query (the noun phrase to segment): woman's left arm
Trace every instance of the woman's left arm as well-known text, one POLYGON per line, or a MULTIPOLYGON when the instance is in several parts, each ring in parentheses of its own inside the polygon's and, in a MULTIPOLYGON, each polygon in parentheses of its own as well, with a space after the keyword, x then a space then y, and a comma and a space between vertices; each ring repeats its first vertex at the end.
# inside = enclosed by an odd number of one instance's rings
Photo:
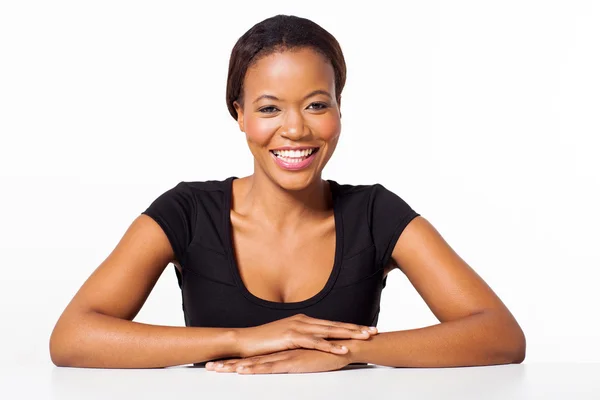
POLYGON ((350 351, 344 355, 330 354, 316 350, 297 349, 246 359, 225 360, 220 363, 207 363, 207 369, 221 372, 260 373, 315 372, 340 369, 351 363, 366 363, 395 367, 447 367, 521 363, 525 357, 526 341, 523 331, 508 309, 476 272, 454 252, 434 227, 423 216, 418 216, 409 223, 400 236, 393 250, 392 258, 397 267, 403 271, 440 322, 439 324, 416 329, 379 333, 366 340, 335 340, 336 343, 346 345, 350 351), (241 365, 245 369, 237 370, 241 365))
POLYGON ((435 325, 417 329, 380 333, 365 341, 353 340, 338 341, 347 345, 351 362, 368 363, 386 366, 405 367, 445 367, 520 363, 525 359, 526 347, 525 335, 512 314, 486 283, 447 243, 435 228, 423 216, 417 216, 403 231, 394 248, 392 258, 398 268, 402 270, 440 322, 435 325))

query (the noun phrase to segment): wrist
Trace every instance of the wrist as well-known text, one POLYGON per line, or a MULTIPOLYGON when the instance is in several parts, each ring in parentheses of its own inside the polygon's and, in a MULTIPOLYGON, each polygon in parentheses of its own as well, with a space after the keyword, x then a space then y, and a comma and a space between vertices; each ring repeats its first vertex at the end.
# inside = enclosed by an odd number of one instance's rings
POLYGON ((228 331, 227 337, 232 349, 233 353, 232 357, 239 358, 244 358, 243 339, 244 334, 243 332, 243 328, 233 328, 228 331))
POLYGON ((337 344, 346 346, 348 349, 348 353, 339 355, 343 357, 347 360, 348 364, 357 363, 361 362, 360 359, 360 350, 361 344, 366 340, 354 339, 349 339, 345 340, 339 340, 335 341, 337 344))

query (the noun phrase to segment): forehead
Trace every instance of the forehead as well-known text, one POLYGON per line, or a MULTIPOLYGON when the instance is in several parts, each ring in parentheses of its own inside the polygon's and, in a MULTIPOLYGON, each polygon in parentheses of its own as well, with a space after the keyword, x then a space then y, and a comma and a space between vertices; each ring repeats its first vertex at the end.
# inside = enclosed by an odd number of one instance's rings
POLYGON ((335 84, 335 75, 331 63, 321 54, 310 48, 303 48, 299 49, 278 51, 260 58, 248 69, 244 81, 244 90, 246 94, 266 91, 284 93, 303 95, 305 91, 319 88, 333 92, 335 84))

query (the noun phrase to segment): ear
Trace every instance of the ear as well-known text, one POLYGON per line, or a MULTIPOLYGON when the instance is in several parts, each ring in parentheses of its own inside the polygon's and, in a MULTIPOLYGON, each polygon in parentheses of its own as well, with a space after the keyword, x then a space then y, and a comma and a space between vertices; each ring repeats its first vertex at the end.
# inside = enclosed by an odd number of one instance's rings
POLYGON ((340 116, 340 120, 342 116, 341 109, 341 95, 337 102, 338 104, 338 108, 340 116))
POLYGON ((235 100, 233 104, 237 114, 237 119, 240 131, 244 132, 243 112, 243 107, 236 101, 235 100))

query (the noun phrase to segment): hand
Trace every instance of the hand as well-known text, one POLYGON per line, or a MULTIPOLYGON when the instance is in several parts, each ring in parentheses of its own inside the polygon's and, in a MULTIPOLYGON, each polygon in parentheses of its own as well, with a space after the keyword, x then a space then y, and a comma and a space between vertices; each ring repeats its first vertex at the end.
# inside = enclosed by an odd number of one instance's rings
POLYGON ((293 349, 266 355, 247 358, 225 360, 214 362, 210 362, 206 364, 206 370, 220 372, 236 372, 239 374, 265 374, 288 373, 301 373, 320 372, 338 370, 346 366, 351 363, 349 354, 342 355, 327 353, 322 351, 305 349, 293 349))
POLYGON ((237 354, 242 358, 257 356, 301 348, 316 350, 336 354, 346 354, 349 350, 343 345, 325 339, 368 339, 373 335, 377 334, 377 329, 359 325, 313 318, 302 314, 296 315, 254 327, 237 329, 239 337, 237 354))

